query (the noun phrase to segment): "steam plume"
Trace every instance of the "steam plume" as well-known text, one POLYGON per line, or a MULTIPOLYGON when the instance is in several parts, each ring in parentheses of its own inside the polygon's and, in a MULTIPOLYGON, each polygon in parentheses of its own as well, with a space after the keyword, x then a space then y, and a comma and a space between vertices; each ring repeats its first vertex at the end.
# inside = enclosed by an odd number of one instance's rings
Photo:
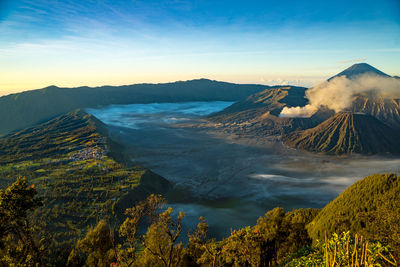
POLYGON ((329 81, 326 81, 306 91, 306 96, 309 100, 309 104, 303 107, 285 107, 280 114, 280 117, 311 117, 320 107, 324 106, 337 112, 342 111, 350 107, 355 95, 364 94, 374 97, 393 98, 400 98, 400 79, 384 77, 370 74, 364 74, 353 79, 349 79, 344 76, 337 77, 329 81))

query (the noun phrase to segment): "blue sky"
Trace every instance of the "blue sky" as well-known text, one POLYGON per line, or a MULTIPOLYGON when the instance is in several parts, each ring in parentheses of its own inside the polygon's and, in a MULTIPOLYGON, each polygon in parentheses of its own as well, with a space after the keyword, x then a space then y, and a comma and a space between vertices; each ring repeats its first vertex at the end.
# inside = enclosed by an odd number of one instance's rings
POLYGON ((259 1, 191 1, 171 0, 167 1, 89 0, 0 0, 0 95, 17 91, 39 88, 53 84, 60 86, 101 85, 107 84, 118 85, 142 82, 163 82, 204 77, 212 79, 244 83, 279 84, 289 83, 310 86, 337 73, 356 62, 366 62, 391 75, 400 75, 400 0, 308 1, 271 0, 259 1))

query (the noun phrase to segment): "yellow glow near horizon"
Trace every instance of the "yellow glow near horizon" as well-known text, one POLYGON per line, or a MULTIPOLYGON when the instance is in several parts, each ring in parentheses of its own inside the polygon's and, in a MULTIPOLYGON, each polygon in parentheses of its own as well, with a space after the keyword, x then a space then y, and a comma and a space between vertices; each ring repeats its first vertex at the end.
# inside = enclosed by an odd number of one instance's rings
POLYGON ((134 84, 139 83, 163 83, 188 80, 204 78, 214 80, 243 84, 249 83, 270 85, 283 84, 310 86, 322 80, 327 77, 313 76, 308 76, 301 77, 293 75, 289 76, 285 75, 266 75, 262 73, 230 74, 213 74, 209 73, 183 74, 172 73, 150 74, 139 73, 139 74, 92 72, 70 73, 55 71, 49 71, 45 73, 41 71, 19 72, 10 72, 3 73, 0 82, 0 96, 16 93, 29 90, 40 89, 51 85, 55 85, 59 87, 73 87, 88 86, 93 87, 107 85, 117 86, 134 84))

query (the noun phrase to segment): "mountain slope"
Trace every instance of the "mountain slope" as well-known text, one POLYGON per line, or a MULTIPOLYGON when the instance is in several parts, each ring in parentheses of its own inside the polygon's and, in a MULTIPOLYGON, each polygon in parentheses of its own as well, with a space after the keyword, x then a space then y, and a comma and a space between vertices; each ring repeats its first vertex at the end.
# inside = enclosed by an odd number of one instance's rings
POLYGON ((383 72, 366 63, 358 63, 360 64, 355 64, 341 72, 330 78, 327 80, 329 81, 337 77, 344 76, 349 79, 352 79, 360 75, 367 74, 378 75, 376 76, 390 77, 390 76, 383 72))
POLYGON ((133 202, 141 199, 150 193, 165 193, 170 187, 170 183, 163 178, 140 166, 127 166, 116 161, 110 154, 116 153, 117 145, 109 139, 104 124, 91 115, 79 110, 60 116, 43 124, 8 135, 0 140, 0 186, 5 187, 15 181, 16 176, 24 176, 38 188, 39 194, 44 200, 44 206, 39 208, 34 218, 43 228, 54 234, 54 239, 58 242, 66 242, 73 246, 76 237, 80 237, 87 230, 88 226, 93 225, 100 217, 109 216, 114 213, 118 215, 120 201, 130 195, 129 201, 124 202, 124 206, 132 206, 133 202), (142 187, 147 184, 147 188, 142 187))
POLYGON ((54 86, 47 87, 42 89, 23 92, 0 97, 0 116, 2 119, 0 126, 0 134, 6 134, 12 131, 32 126, 52 118, 58 115, 69 112, 78 108, 84 108, 95 107, 100 105, 163 102, 206 101, 236 101, 244 98, 251 94, 264 90, 268 86, 256 85, 246 85, 220 82, 203 79, 189 81, 159 84, 140 84, 121 86, 105 86, 92 88, 88 87, 68 88, 61 88, 54 86))
POLYGON ((400 218, 400 187, 400 176, 395 174, 377 174, 365 178, 357 182, 348 188, 335 199, 324 207, 317 215, 307 227, 309 235, 314 241, 321 240, 335 232, 340 233, 344 231, 349 231, 353 234, 358 233, 369 239, 386 243, 391 243, 393 249, 399 249, 400 241, 399 232, 390 232, 397 227, 397 231, 399 230, 400 218))
POLYGON ((269 88, 263 91, 251 95, 244 100, 235 103, 229 107, 218 113, 214 114, 214 117, 221 115, 233 114, 239 112, 249 110, 255 110, 260 109, 260 112, 264 113, 268 111, 274 115, 278 115, 283 107, 302 106, 306 105, 308 101, 305 98, 305 90, 308 88, 301 87, 287 86, 282 87, 277 87, 269 88))
MULTIPOLYGON (((383 97, 383 96, 376 95, 376 92, 369 93, 363 93, 359 94, 354 97, 353 102, 351 106, 348 110, 354 112, 360 112, 368 114, 373 116, 377 118, 386 124, 394 128, 400 128, 400 99, 391 98, 388 96, 383 97)), ((338 74, 330 78, 328 81, 336 77, 345 76, 350 79, 356 78, 360 75, 365 74, 370 74, 386 78, 396 79, 365 63, 360 63, 352 66, 338 74)))
POLYGON ((308 101, 305 97, 305 92, 308 88, 289 86, 280 86, 268 89, 250 96, 246 99, 235 103, 229 107, 217 113, 210 115, 208 119, 221 125, 226 129, 236 133, 245 133, 259 136, 272 135, 279 135, 297 130, 310 128, 315 126, 326 118, 320 116, 322 112, 311 118, 283 118, 278 116, 281 111, 284 107, 302 106, 306 105, 308 101))
POLYGON ((106 154, 106 147, 105 138, 101 136, 106 134, 105 125, 96 118, 80 110, 63 115, 37 126, 19 131, 6 136, 0 140, 0 164, 6 164, 12 162, 30 160, 35 160, 46 157, 64 155, 72 152, 84 146, 91 147, 99 146, 103 150, 101 154, 106 154), (86 142, 91 142, 89 146, 86 142))
POLYGON ((370 97, 361 95, 357 95, 354 99, 350 110, 354 112, 360 112, 372 115, 391 127, 393 128, 400 129, 400 99, 387 99, 380 97, 370 97))
POLYGON ((337 114, 314 128, 299 132, 295 132, 284 137, 284 142, 289 146, 314 152, 322 152, 330 154, 337 154, 360 153, 364 154, 387 153, 400 153, 400 136, 398 132, 384 124, 377 119, 371 116, 363 114, 356 114, 348 112, 343 112, 337 114))

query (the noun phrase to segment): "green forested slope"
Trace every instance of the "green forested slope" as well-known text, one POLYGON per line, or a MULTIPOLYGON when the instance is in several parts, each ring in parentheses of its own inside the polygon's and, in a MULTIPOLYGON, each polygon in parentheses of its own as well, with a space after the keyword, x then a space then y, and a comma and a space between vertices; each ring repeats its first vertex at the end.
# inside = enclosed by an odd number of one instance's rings
POLYGON ((19 176, 25 176, 30 183, 34 184, 43 200, 44 205, 38 208, 32 218, 39 225, 43 231, 49 231, 56 244, 60 242, 66 242, 66 248, 74 243, 86 231, 88 226, 95 224, 99 219, 116 215, 115 220, 123 214, 116 214, 122 210, 121 206, 132 206, 134 202, 145 198, 148 193, 165 193, 171 185, 165 179, 140 166, 134 166, 128 167, 109 156, 110 152, 116 145, 108 139, 105 127, 101 122, 94 117, 82 111, 77 110, 73 112, 63 115, 43 124, 11 134, 0 140, 0 184, 2 188, 8 186, 19 176))
POLYGON ((384 243, 388 243, 399 252, 400 244, 400 176, 395 174, 377 174, 365 178, 355 183, 347 189, 335 199, 324 207, 309 225, 307 226, 309 234, 313 240, 323 240, 326 233, 328 237, 334 232, 339 233, 343 231, 351 231, 352 234, 358 233, 371 240, 380 241, 384 243))

